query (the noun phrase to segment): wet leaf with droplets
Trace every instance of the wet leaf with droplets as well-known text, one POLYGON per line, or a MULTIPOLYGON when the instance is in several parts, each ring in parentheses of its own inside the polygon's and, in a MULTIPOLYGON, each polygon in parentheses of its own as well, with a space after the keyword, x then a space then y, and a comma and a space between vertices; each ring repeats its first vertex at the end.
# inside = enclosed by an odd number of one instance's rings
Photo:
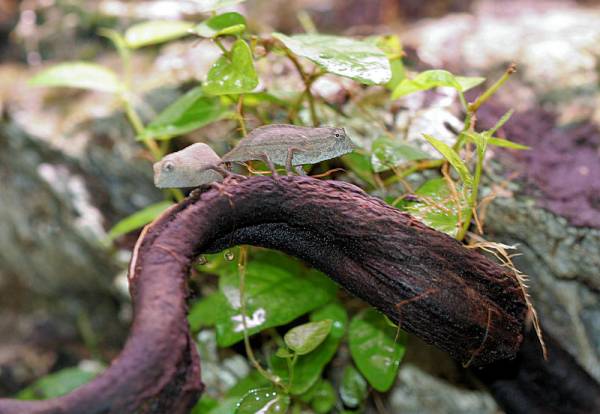
POLYGON ((238 403, 235 414, 285 414, 290 404, 290 400, 289 396, 282 393, 271 387, 255 389, 247 393, 238 403))
POLYGON ((346 37, 316 34, 301 34, 289 36, 279 33, 273 33, 274 37, 281 41, 293 54, 309 59, 330 73, 350 78, 368 85, 377 84, 386 84, 392 76, 388 59, 385 53, 373 44, 365 41, 361 41, 346 37))
POLYGON ((212 66, 207 76, 203 91, 208 94, 215 95, 240 94, 254 91, 258 83, 258 77, 254 65, 251 51, 247 43, 243 39, 238 39, 233 45, 228 56, 221 56, 212 66))
POLYGON ((352 365, 347 365, 343 374, 342 383, 340 389, 340 396, 345 405, 352 408, 359 406, 366 397, 368 392, 367 383, 363 377, 352 365))
MULTIPOLYGON (((249 259, 246 271, 246 322, 249 334, 253 334, 268 328, 288 323, 302 315, 331 301, 335 295, 337 287, 329 278, 315 270, 308 270, 296 264, 296 261, 280 253, 268 252, 271 254, 249 259), (270 260, 272 256, 281 258, 279 260, 270 260)), ((226 305, 216 325, 218 345, 222 347, 229 346, 243 339, 243 326, 240 305, 239 276, 234 265, 223 269, 219 283, 219 289, 226 299, 226 305)))
POLYGON ((382 314, 373 309, 368 309, 355 316, 350 324, 348 338, 351 355, 357 367, 372 387, 381 392, 387 391, 395 381, 400 362, 404 356, 406 343, 406 334, 389 325, 382 314))

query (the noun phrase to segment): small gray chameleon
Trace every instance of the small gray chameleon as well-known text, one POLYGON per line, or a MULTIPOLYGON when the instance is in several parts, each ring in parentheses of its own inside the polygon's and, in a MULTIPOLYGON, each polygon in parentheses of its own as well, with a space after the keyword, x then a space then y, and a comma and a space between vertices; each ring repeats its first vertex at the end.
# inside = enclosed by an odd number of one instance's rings
MULTIPOLYGON (((329 127, 306 127, 284 124, 272 124, 254 129, 232 150, 223 156, 224 162, 259 160, 265 161, 276 176, 274 164, 285 166, 288 175, 292 173, 292 166, 298 166, 304 164, 313 164, 325 160, 334 158, 353 151, 356 147, 347 136, 343 128, 329 127)), ((301 174, 305 174, 301 168, 297 167, 296 171, 301 174)))
POLYGON ((220 166, 222 162, 221 158, 213 151, 211 147, 203 143, 195 143, 179 151, 167 155, 161 160, 157 162, 153 165, 155 186, 159 188, 177 188, 194 187, 213 182, 220 181, 226 176, 232 174, 220 166))

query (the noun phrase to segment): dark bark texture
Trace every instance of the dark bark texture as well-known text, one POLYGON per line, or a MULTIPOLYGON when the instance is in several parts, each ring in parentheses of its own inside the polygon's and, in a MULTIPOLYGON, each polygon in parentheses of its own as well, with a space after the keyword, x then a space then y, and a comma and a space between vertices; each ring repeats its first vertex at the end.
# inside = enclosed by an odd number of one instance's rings
POLYGON ((346 289, 379 309, 404 329, 447 352, 463 363, 478 366, 514 357, 523 337, 527 309, 521 288, 511 272, 446 235, 429 228, 410 216, 346 183, 293 176, 274 179, 269 177, 231 178, 204 191, 197 190, 187 199, 166 212, 143 232, 134 251, 129 274, 135 314, 130 336, 121 354, 100 377, 66 396, 42 402, 0 401, 0 413, 185 413, 194 403, 202 390, 197 354, 186 321, 186 281, 191 261, 201 253, 218 250, 238 244, 249 244, 277 249, 300 258, 327 274, 346 289))

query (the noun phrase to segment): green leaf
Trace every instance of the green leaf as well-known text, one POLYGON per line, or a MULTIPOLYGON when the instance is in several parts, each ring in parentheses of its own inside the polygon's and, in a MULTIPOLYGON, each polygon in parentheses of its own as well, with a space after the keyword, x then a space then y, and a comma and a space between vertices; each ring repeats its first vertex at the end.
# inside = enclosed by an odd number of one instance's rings
POLYGON ((190 22, 171 20, 155 20, 148 21, 134 25, 127 29, 125 33, 125 40, 128 47, 133 49, 145 46, 158 44, 185 36, 189 34, 194 25, 190 22))
POLYGON ((219 98, 211 96, 206 96, 203 91, 202 87, 198 86, 189 91, 170 105, 157 116, 145 129, 142 134, 137 137, 138 140, 155 139, 167 139, 190 132, 194 130, 226 117, 229 113, 221 104, 219 98))
POLYGON ((424 151, 414 146, 385 137, 380 137, 373 142, 372 147, 371 163, 373 171, 378 172, 386 171, 393 167, 403 164, 410 161, 426 159, 430 159, 431 155, 424 151))
POLYGON ((432 136, 427 134, 423 134, 424 138, 439 152, 443 155, 446 160, 453 166, 458 173, 464 183, 468 185, 472 184, 472 177, 466 165, 462 160, 455 150, 443 142, 438 140, 432 136))
POLYGON ((224 13, 213 17, 195 26, 193 32, 202 37, 211 38, 223 35, 227 35, 238 34, 244 31, 246 27, 246 20, 241 14, 234 12, 227 13, 224 13))
POLYGON ((310 404, 313 409, 318 414, 325 414, 330 412, 334 406, 336 401, 336 395, 334 389, 332 385, 329 381, 324 380, 319 382, 315 388, 312 393, 312 398, 310 404))
MULTIPOLYGON (((308 312, 329 302, 335 295, 337 287, 332 281, 321 273, 315 270, 304 271, 300 274, 292 272, 290 267, 276 266, 252 258, 247 265, 245 294, 247 299, 246 319, 249 334, 253 334, 268 328, 285 324, 308 312)), ((219 287, 227 299, 226 308, 220 316, 216 326, 218 344, 222 347, 230 346, 243 338, 243 327, 239 295, 239 279, 237 271, 221 274, 219 287)))
POLYGON ((481 134, 476 132, 471 132, 467 131, 463 132, 471 141, 475 143, 478 156, 480 161, 483 161, 483 157, 484 157, 488 142, 488 136, 484 133, 481 134))
POLYGON ((226 303, 225 296, 220 292, 216 292, 195 302, 190 309, 188 316, 188 321, 190 325, 190 329, 197 332, 200 328, 205 327, 214 326, 217 322, 221 313, 225 311, 226 303))
POLYGON ((359 406, 367 396, 367 383, 361 374, 352 366, 348 365, 345 369, 343 374, 342 383, 340 389, 340 396, 345 405, 352 408, 359 406))
POLYGON ((67 87, 80 88, 105 92, 116 93, 122 91, 122 86, 114 72, 102 66, 93 63, 83 62, 70 62, 56 65, 44 70, 36 75, 29 81, 30 85, 36 86, 67 87))
POLYGON ((489 136, 493 136, 512 116, 515 110, 511 109, 510 110, 506 112, 494 126, 494 127, 485 132, 489 134, 489 136))
MULTIPOLYGON (((458 230, 457 226, 458 222, 458 208, 452 198, 450 190, 444 178, 435 178, 425 182, 415 193, 422 201, 411 203, 405 208, 409 213, 422 221, 426 225, 455 237, 458 230)), ((466 209, 463 209, 463 218, 466 213, 466 209)))
POLYGON ((241 379, 232 387, 227 391, 226 396, 229 397, 238 397, 234 400, 237 402, 242 397, 250 391, 254 389, 262 388, 267 387, 270 383, 264 376, 257 371, 253 370, 245 377, 241 379))
POLYGON ((371 162, 368 156, 362 151, 355 151, 340 157, 345 166, 349 169, 361 179, 372 187, 376 186, 373 176, 371 162))
POLYGON ((297 354, 300 355, 308 354, 323 342, 331 330, 333 320, 328 319, 316 322, 311 322, 300 325, 293 328, 285 334, 284 339, 287 346, 297 354))
POLYGON ((354 317, 350 324, 348 338, 351 355, 357 367, 371 385, 380 392, 385 392, 392 386, 396 378, 400 362, 405 353, 406 335, 394 328, 389 325, 382 314, 373 309, 368 309, 354 317))
POLYGON ((301 34, 289 36, 279 33, 273 33, 273 36, 279 40, 294 54, 309 59, 330 73, 350 78, 368 85, 377 84, 384 84, 390 81, 392 75, 389 62, 384 52, 371 43, 338 36, 315 34, 301 34))
POLYGON ((118 222, 108 233, 109 239, 113 240, 118 237, 143 226, 151 222, 174 203, 167 201, 163 201, 151 205, 133 214, 118 222))
POLYGON ((213 64, 208 74, 204 87, 204 91, 209 94, 215 95, 239 94, 253 91, 258 84, 258 77, 255 70, 251 51, 247 43, 243 39, 238 39, 233 45, 230 53, 230 57, 222 56, 213 64))
MULTIPOLYGON (((293 382, 290 391, 293 395, 303 394, 318 381, 324 368, 330 361, 335 354, 345 333, 348 319, 345 308, 335 301, 311 313, 310 320, 313 321, 332 320, 333 322, 330 333, 322 344, 317 347, 313 352, 298 357, 294 370, 293 382)), ((288 369, 287 364, 284 360, 277 358, 271 358, 272 368, 275 374, 287 381, 288 379, 288 369)))
POLYGON ((504 147, 519 150, 526 150, 531 149, 530 147, 525 145, 513 142, 505 139, 495 137, 491 137, 489 138, 488 139, 488 144, 500 147, 504 147))
POLYGON ((77 367, 63 369, 47 375, 39 379, 29 386, 17 394, 16 398, 23 400, 46 399, 58 397, 64 395, 81 386, 89 382, 99 374, 99 370, 84 370, 77 367))
POLYGON ((236 408, 235 414, 284 414, 286 413, 290 403, 290 399, 288 395, 286 395, 271 387, 250 390, 239 402, 236 408))
POLYGON ((246 0, 194 0, 196 10, 199 12, 211 12, 221 8, 228 7, 238 4, 246 0))
POLYGON ((485 77, 470 77, 456 76, 455 78, 456 80, 459 84, 461 88, 459 91, 464 92, 469 90, 479 85, 485 81, 485 77))
POLYGON ((287 349, 283 347, 282 347, 278 349, 275 355, 276 356, 280 358, 286 358, 293 357, 294 354, 287 349))
POLYGON ((120 33, 115 30, 107 28, 102 28, 97 32, 102 36, 108 38, 113 44, 113 45, 117 50, 122 59, 129 57, 130 51, 126 43, 125 39, 120 33))
POLYGON ((404 65, 402 61, 402 57, 404 54, 401 42, 398 36, 394 35, 384 35, 380 36, 376 36, 368 39, 372 42, 385 53, 390 62, 390 65, 392 76, 390 80, 385 87, 393 91, 401 81, 406 77, 405 72, 404 65))
POLYGON ((460 92, 464 92, 482 83, 486 78, 474 77, 456 77, 448 71, 442 70, 428 70, 419 74, 413 79, 403 79, 394 90, 392 94, 392 99, 396 99, 403 96, 416 92, 431 89, 437 87, 451 87, 460 92))

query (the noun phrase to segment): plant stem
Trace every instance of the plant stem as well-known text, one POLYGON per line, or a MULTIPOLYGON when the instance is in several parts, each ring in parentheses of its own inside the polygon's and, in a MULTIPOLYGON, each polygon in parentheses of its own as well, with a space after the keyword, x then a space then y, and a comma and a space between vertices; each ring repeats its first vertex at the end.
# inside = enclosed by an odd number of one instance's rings
MULTIPOLYGON (((471 219, 476 206, 478 195, 478 189, 482 172, 483 165, 485 152, 483 151, 478 151, 478 157, 475 170, 475 175, 474 175, 471 193, 469 201, 469 207, 466 212, 466 216, 463 223, 461 228, 456 237, 458 241, 463 240, 470 225, 471 219)), ((460 208, 460 204, 458 207, 460 208)))
POLYGON ((242 134, 244 138, 247 134, 247 130, 244 119, 243 108, 243 101, 244 95, 240 94, 237 101, 236 109, 236 113, 242 134))
POLYGON ((485 103, 490 97, 494 95, 497 91, 509 78, 512 74, 516 72, 516 63, 511 63, 500 79, 497 81, 473 102, 468 105, 468 108, 471 113, 475 113, 483 103, 485 103))
MULTIPOLYGON (((136 135, 142 134, 144 130, 144 126, 131 101, 126 91, 121 97, 125 110, 128 119, 134 129, 136 135)), ((157 161, 161 159, 164 153, 158 145, 153 139, 144 139, 143 141, 151 153, 155 161, 157 161)), ((179 189, 169 189, 168 191, 177 202, 181 201, 185 198, 183 192, 179 189)))
POLYGON ((252 349, 249 339, 246 315, 247 312, 245 298, 245 281, 247 262, 248 246, 240 246, 240 252, 238 260, 238 272, 240 280, 240 309, 242 317, 243 335, 245 350, 249 360, 254 367, 261 375, 273 383, 273 384, 282 388, 287 392, 287 387, 281 383, 281 379, 263 368, 257 360, 252 349))
POLYGON ((507 81, 512 74, 516 72, 516 63, 511 63, 502 76, 473 102, 466 105, 467 112, 465 118, 464 126, 456 142, 452 148, 458 152, 464 143, 463 133, 467 131, 474 131, 476 120, 476 113, 479 108, 483 104, 496 93, 499 88, 507 81))
POLYGON ((311 116, 312 123, 315 127, 319 125, 318 117, 317 117, 314 98, 311 91, 311 86, 315 78, 307 75, 296 57, 288 51, 287 56, 293 64, 298 72, 305 86, 305 93, 309 104, 309 108, 311 116))
POLYGON ((426 160, 420 161, 409 167, 401 171, 396 172, 394 169, 395 174, 384 181, 384 184, 386 187, 416 172, 431 169, 439 168, 444 164, 445 160, 441 159, 442 160, 426 160))
POLYGON ((217 37, 216 37, 214 38, 213 39, 214 43, 220 48, 226 58, 230 60, 230 52, 228 51, 217 37))
POLYGON ((294 368, 298 358, 298 354, 294 353, 294 354, 291 360, 288 357, 288 367, 289 375, 288 388, 291 389, 293 381, 294 373, 294 368))

